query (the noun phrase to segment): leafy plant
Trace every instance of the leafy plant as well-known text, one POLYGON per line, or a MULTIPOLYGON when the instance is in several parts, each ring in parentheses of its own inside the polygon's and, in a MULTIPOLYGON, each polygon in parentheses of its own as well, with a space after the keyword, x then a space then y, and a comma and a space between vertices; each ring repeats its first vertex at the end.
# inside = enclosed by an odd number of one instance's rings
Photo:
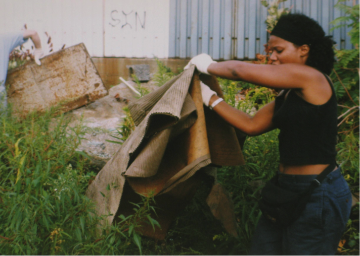
POLYGON ((118 140, 115 141, 111 140, 106 140, 109 142, 120 144, 123 144, 130 135, 135 128, 135 125, 132 118, 128 107, 127 106, 122 109, 125 111, 125 117, 124 117, 122 125, 120 127, 116 128, 116 136, 114 135, 110 135, 114 138, 118 140))
POLYGON ((137 76, 134 74, 132 74, 132 77, 133 79, 137 85, 136 89, 139 91, 140 95, 141 96, 137 96, 140 98, 149 93, 149 90, 147 88, 143 87, 137 76))
MULTIPOLYGON (((342 5, 343 0, 341 0, 334 6, 344 12, 345 16, 340 17, 331 22, 334 25, 339 24, 332 29, 347 25, 351 29, 348 34, 355 49, 341 50, 335 49, 337 61, 335 64, 331 77, 334 83, 334 86, 338 101, 339 111, 338 135, 339 139, 337 146, 338 153, 337 160, 341 165, 345 178, 350 186, 353 195, 359 195, 359 102, 359 24, 359 4, 351 6, 342 5)), ((347 229, 344 234, 339 252, 343 254, 359 254, 359 207, 357 202, 357 206, 353 207, 351 217, 348 223, 347 229)))
POLYGON ((351 39, 350 38, 351 43, 356 47, 354 48, 358 48, 359 42, 359 4, 351 6, 347 6, 346 4, 341 4, 347 0, 339 0, 335 7, 339 9, 340 11, 344 12, 345 16, 342 16, 337 18, 331 22, 331 24, 338 25, 332 28, 332 30, 336 29, 345 25, 344 24, 345 23, 349 23, 347 26, 351 28, 351 29, 348 33, 351 39), (338 24, 340 23, 344 23, 342 24, 338 24))
POLYGON ((156 57, 155 59, 157 63, 157 71, 152 78, 152 79, 158 87, 159 86, 163 85, 164 83, 168 81, 175 75, 171 70, 169 67, 165 66, 165 64, 158 59, 156 57))
POLYGON ((267 0, 262 0, 261 3, 263 6, 267 8, 268 14, 267 18, 265 21, 267 28, 268 33, 270 33, 273 29, 277 23, 278 20, 281 16, 282 15, 289 13, 291 8, 290 9, 286 8, 279 8, 279 5, 283 2, 288 1, 286 0, 272 0, 269 4, 267 0))

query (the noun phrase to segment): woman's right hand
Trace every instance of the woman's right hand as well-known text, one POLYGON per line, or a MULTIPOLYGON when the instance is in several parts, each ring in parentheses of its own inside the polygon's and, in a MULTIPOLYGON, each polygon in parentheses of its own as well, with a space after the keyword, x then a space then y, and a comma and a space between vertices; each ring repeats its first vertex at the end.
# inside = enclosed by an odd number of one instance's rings
POLYGON ((189 69, 191 65, 195 65, 199 72, 210 75, 209 74, 207 70, 211 63, 216 63, 208 54, 202 53, 192 58, 188 64, 184 67, 184 70, 189 69))

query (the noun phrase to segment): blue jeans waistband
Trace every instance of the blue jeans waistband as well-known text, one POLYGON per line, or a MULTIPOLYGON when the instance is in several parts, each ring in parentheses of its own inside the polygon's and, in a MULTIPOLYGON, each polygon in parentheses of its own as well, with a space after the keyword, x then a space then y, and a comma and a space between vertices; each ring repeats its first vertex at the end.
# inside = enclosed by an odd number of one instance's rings
MULTIPOLYGON (((318 175, 297 175, 285 174, 278 172, 279 176, 279 180, 286 182, 299 183, 308 183, 315 179, 318 175)), ((327 175, 323 182, 324 182, 327 180, 334 180, 339 178, 342 176, 340 167, 338 167, 338 168, 327 175)))

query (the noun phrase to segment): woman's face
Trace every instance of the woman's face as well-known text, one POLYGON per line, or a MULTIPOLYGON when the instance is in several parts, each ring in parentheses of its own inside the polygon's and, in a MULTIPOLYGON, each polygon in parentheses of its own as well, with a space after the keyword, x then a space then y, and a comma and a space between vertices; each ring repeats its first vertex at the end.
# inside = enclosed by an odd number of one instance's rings
POLYGON ((294 44, 279 37, 272 35, 271 35, 268 42, 268 46, 270 51, 270 60, 272 60, 272 64, 276 65, 288 63, 292 63, 305 64, 306 60, 308 56, 308 51, 309 49, 307 45, 299 46, 294 45, 294 44), (307 50, 303 48, 306 46, 307 50))

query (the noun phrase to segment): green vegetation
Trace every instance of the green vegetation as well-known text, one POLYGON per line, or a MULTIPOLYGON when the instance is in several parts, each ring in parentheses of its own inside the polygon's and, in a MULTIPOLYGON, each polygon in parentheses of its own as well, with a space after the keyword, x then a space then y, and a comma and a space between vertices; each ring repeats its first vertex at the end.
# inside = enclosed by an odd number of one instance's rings
MULTIPOLYGON (((346 22, 351 29, 348 34, 351 38, 351 42, 354 46, 354 49, 348 50, 336 50, 337 62, 331 75, 338 99, 339 113, 339 120, 338 127, 339 141, 337 146, 338 150, 338 155, 337 159, 341 166, 345 177, 351 189, 353 194, 359 196, 359 4, 349 7, 341 3, 345 1, 340 1, 334 6, 345 12, 345 16, 336 19, 332 22, 336 27, 343 26, 340 22, 346 22)), ((359 254, 359 202, 352 210, 351 218, 348 223, 344 238, 345 243, 341 251, 344 254, 359 254)))
POLYGON ((127 218, 123 217, 113 226, 100 229, 97 224, 104 216, 97 216, 92 202, 85 195, 85 191, 89 183, 95 176, 97 170, 93 167, 85 154, 76 150, 84 133, 83 126, 69 127, 67 118, 63 115, 55 117, 57 113, 56 109, 41 114, 37 113, 32 113, 20 120, 13 116, 10 108, 9 112, 0 114, 0 225, 0 250, 2 254, 108 254, 141 253, 141 237, 133 230, 140 225, 143 219, 156 223, 149 215, 153 209, 150 205, 152 198, 144 198, 142 205, 135 205, 135 213, 127 218))
POLYGON ((11 53, 9 58, 8 69, 9 70, 13 69, 22 65, 23 65, 32 59, 33 59, 33 57, 30 53, 30 50, 24 50, 23 47, 16 47, 11 53))
POLYGON ((136 88, 137 90, 140 94, 139 98, 140 98, 149 93, 149 90, 147 88, 143 87, 140 81, 136 75, 134 74, 132 74, 132 77, 134 81, 137 85, 136 88))
POLYGON ((286 0, 278 0, 272 1, 269 3, 265 0, 261 0, 261 5, 262 5, 267 8, 268 14, 267 18, 265 21, 265 22, 267 26, 267 31, 270 33, 272 31, 276 24, 278 20, 281 16, 282 15, 289 13, 291 11, 287 8, 279 8, 280 4, 283 2, 288 1, 286 0))
POLYGON ((165 66, 161 61, 156 58, 157 66, 158 66, 158 70, 154 75, 152 78, 156 85, 160 86, 162 85, 169 80, 175 75, 171 70, 170 68, 165 66))

